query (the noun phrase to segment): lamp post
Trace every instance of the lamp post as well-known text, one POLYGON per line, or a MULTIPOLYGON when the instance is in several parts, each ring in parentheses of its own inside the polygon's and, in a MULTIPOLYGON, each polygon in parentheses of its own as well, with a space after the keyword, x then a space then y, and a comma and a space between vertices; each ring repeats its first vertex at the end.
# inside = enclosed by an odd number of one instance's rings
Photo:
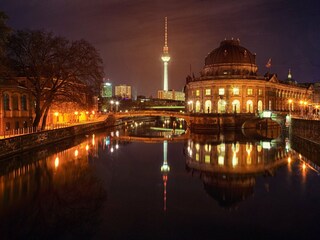
POLYGON ((54 114, 56 118, 56 123, 60 122, 59 121, 59 112, 55 112, 54 114))
POLYGON ((307 102, 308 101, 304 101, 303 103, 304 105, 304 112, 306 112, 306 117, 307 117, 307 111, 306 111, 307 109, 306 110, 307 102))
POLYGON ((113 112, 113 106, 115 102, 112 100, 110 102, 111 108, 111 112, 113 112))
POLYGON ((301 113, 300 114, 302 118, 303 114, 303 102, 301 99, 300 101, 299 104, 300 102, 300 107, 301 113))
POLYGON ((189 112, 192 112, 193 108, 193 101, 191 100, 189 101, 188 102, 188 108, 189 112))
POLYGON ((78 113, 78 111, 76 111, 74 112, 75 116, 75 121, 78 122, 79 122, 78 113))
POLYGON ((118 111, 119 103, 119 101, 117 101, 115 102, 116 106, 116 113, 118 111))
POLYGON ((291 115, 292 105, 293 100, 291 99, 288 100, 289 110, 289 115, 291 115))

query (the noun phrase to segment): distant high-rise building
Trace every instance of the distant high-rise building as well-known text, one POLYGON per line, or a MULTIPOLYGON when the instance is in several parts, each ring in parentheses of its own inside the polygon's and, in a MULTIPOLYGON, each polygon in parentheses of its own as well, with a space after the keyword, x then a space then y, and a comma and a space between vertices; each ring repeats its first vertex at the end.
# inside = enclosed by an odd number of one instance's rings
POLYGON ((105 98, 111 98, 113 95, 112 88, 112 84, 109 82, 104 82, 106 83, 102 83, 101 86, 101 96, 105 98))
POLYGON ((132 86, 124 85, 117 85, 119 86, 115 86, 115 95, 116 97, 120 97, 124 99, 130 99, 132 98, 131 87, 132 86))
POLYGON ((180 101, 185 101, 185 93, 183 92, 172 90, 167 91, 161 90, 159 90, 158 93, 158 98, 161 99, 168 99, 180 101))

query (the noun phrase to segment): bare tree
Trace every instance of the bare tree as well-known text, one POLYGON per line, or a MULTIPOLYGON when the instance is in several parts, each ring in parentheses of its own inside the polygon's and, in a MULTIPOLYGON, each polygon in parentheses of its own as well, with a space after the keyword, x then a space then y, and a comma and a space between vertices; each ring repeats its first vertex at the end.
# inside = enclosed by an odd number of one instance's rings
POLYGON ((7 60, 5 56, 5 52, 8 41, 9 34, 11 33, 11 29, 7 26, 6 22, 8 18, 6 14, 0 11, 0 75, 1 77, 6 76, 9 74, 9 70, 7 67, 7 60))
POLYGON ((42 128, 45 127, 47 114, 53 102, 59 98, 63 98, 66 100, 80 100, 75 96, 85 93, 96 93, 103 78, 103 73, 102 60, 97 51, 91 44, 84 40, 75 41, 71 42, 64 38, 55 36, 51 33, 40 31, 33 31, 27 30, 25 31, 18 31, 10 37, 9 46, 9 56, 16 71, 20 75, 26 77, 27 81, 26 86, 33 94, 35 102, 35 118, 33 122, 33 126, 38 126, 42 119, 42 128))

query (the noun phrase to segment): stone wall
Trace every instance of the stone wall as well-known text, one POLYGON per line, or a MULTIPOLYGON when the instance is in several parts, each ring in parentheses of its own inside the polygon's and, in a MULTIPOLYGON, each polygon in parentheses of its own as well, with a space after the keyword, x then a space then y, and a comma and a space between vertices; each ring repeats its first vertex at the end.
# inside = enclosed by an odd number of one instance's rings
POLYGON ((319 120, 301 119, 294 119, 294 117, 291 121, 291 131, 292 135, 320 144, 320 122, 319 120))
POLYGON ((43 131, 35 133, 22 135, 4 139, 0 139, 0 158, 2 158, 27 150, 47 144, 59 141, 78 135, 104 128, 112 125, 107 124, 104 120, 103 122, 98 122, 86 124, 76 125, 68 127, 58 129, 43 131))
POLYGON ((254 114, 194 114, 190 116, 190 127, 192 132, 199 133, 213 133, 221 131, 234 130, 240 130, 245 122, 256 117, 255 116, 254 114))

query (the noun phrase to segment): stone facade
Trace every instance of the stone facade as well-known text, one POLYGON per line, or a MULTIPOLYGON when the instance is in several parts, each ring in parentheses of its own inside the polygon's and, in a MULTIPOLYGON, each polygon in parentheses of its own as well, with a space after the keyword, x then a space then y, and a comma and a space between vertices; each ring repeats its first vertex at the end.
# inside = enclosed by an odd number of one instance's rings
POLYGON ((32 126, 33 108, 32 94, 22 85, 13 80, 0 80, 0 90, 1 94, 0 105, 0 134, 2 134, 6 131, 11 131, 9 130, 16 129, 27 128, 32 126))
POLYGON ((310 86, 296 84, 289 81, 280 81, 275 74, 267 74, 261 77, 257 73, 257 67, 255 63, 255 55, 248 50, 240 46, 239 40, 226 40, 221 43, 220 47, 212 51, 205 60, 205 65, 201 72, 201 76, 197 78, 188 76, 185 89, 186 95, 186 107, 188 112, 207 113, 254 113, 266 110, 290 112, 299 112, 301 108, 313 101, 313 88, 311 84, 310 86))

